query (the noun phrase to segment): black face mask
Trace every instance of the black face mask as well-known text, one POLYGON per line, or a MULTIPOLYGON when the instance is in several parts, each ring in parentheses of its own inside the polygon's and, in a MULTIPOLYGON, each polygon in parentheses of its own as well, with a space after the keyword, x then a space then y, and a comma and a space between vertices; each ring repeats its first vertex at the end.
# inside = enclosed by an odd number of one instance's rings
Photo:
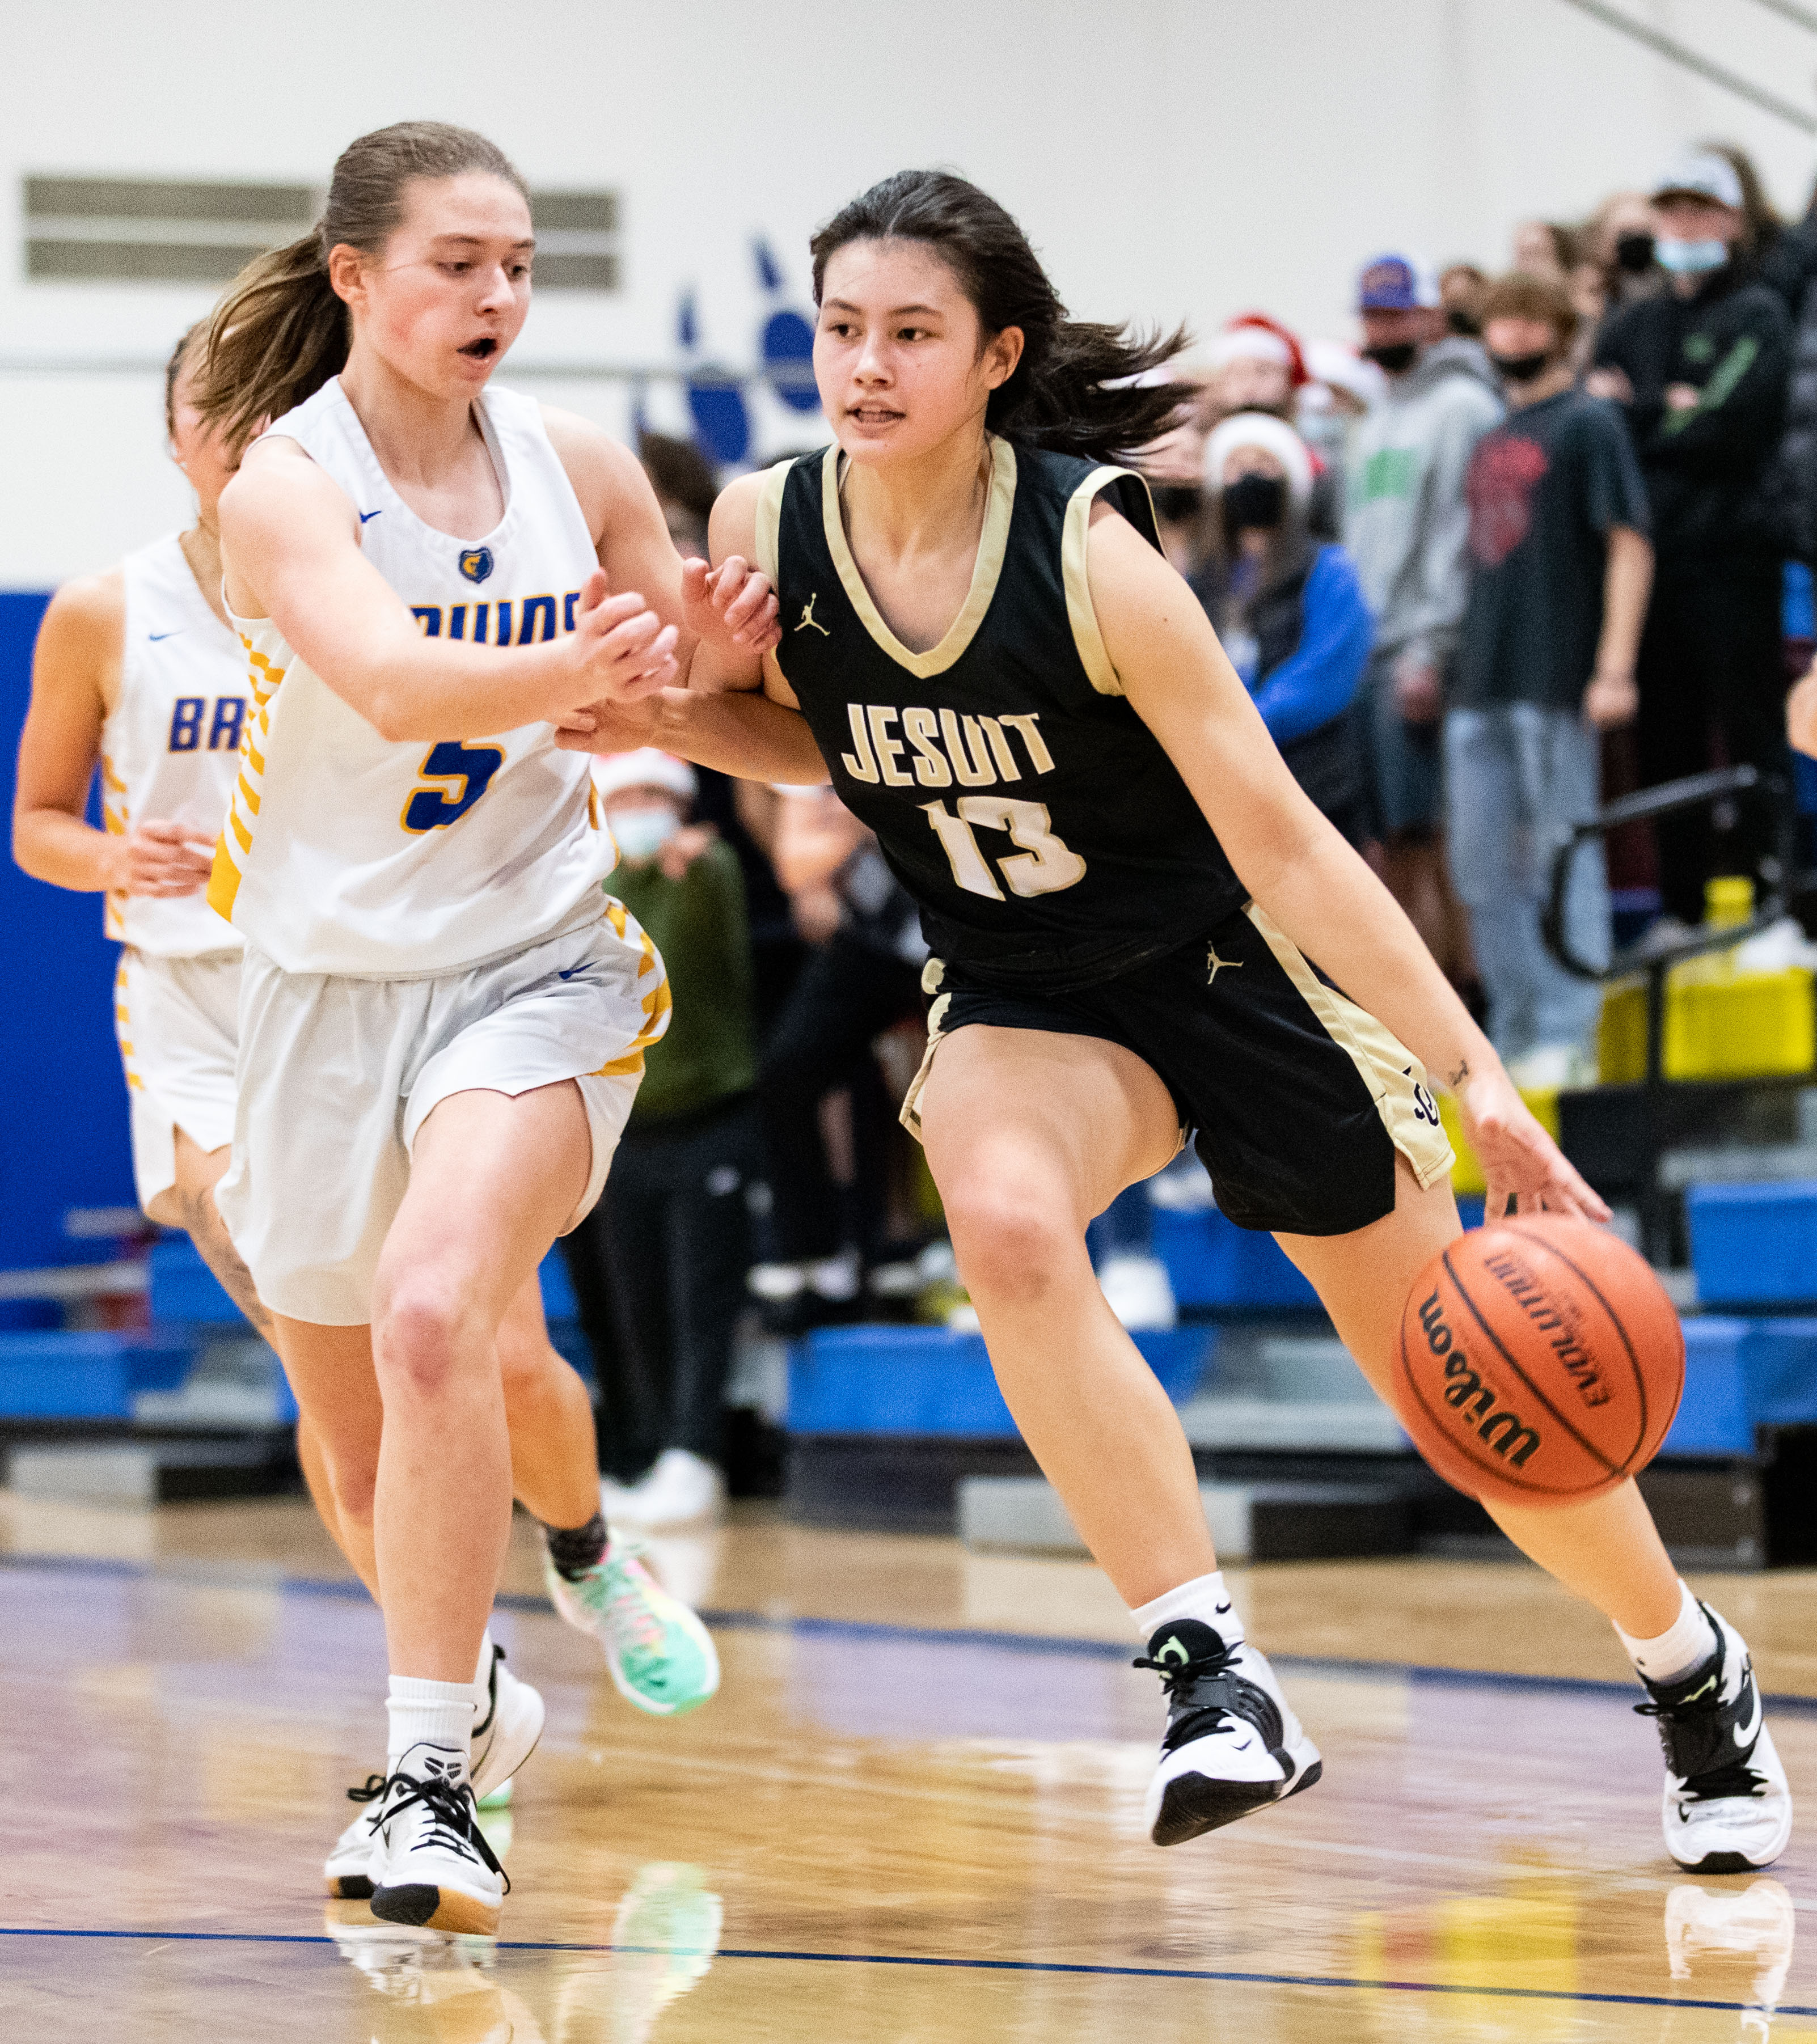
POLYGON ((1281 478, 1251 473, 1240 476, 1222 490, 1222 506, 1226 528, 1233 534, 1245 529, 1268 529, 1281 524, 1286 508, 1286 485, 1281 478))
POLYGON ((1552 364, 1554 357, 1549 352, 1542 352, 1517 356, 1491 354, 1489 359, 1497 375, 1504 380, 1519 385, 1529 383, 1538 378, 1552 364))
POLYGON ((1189 484, 1157 484, 1151 486, 1151 494, 1157 520, 1171 523, 1184 522, 1198 516, 1203 506, 1203 494, 1199 486, 1189 484))
POLYGON ((1643 275, 1653 266, 1655 255, 1654 237, 1649 232, 1634 232, 1618 236, 1615 246, 1615 263, 1620 271, 1634 275, 1643 275))
POLYGON ((1413 366, 1419 352, 1418 344, 1411 341, 1365 348, 1361 352, 1364 358, 1375 363, 1388 375, 1397 375, 1404 373, 1413 366))

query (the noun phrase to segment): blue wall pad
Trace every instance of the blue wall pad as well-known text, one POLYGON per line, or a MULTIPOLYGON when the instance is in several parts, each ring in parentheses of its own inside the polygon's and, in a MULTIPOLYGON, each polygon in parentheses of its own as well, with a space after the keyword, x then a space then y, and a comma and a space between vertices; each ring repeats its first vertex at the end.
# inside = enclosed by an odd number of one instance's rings
POLYGON ((1268 1234, 1241 1228, 1215 1209, 1179 1210, 1157 1209, 1153 1216, 1153 1247, 1165 1265, 1177 1303, 1184 1308, 1318 1308, 1315 1291, 1268 1234))
POLYGON ((1692 1186, 1686 1193, 1686 1208, 1699 1300, 1707 1304, 1811 1301, 1817 1298, 1817 1181, 1803 1180, 1756 1184, 1720 1184, 1692 1186))
POLYGON ((194 1359, 194 1346, 186 1339, 102 1332, 0 1333, 0 1419, 94 1418, 130 1420, 134 1396, 140 1392, 180 1389, 194 1359))
POLYGON ((1685 1322, 1685 1388, 1679 1411, 1660 1452, 1667 1455, 1724 1455, 1750 1454, 1754 1447, 1753 1423, 1750 1412, 1746 1371, 1746 1350, 1751 1323, 1744 1320, 1712 1316, 1692 1318, 1685 1322))
MULTIPOLYGON (((797 1435, 867 1435, 974 1439, 1014 1439, 1017 1430, 995 1384, 982 1336, 937 1328, 890 1325, 823 1329, 793 1344, 790 1352, 788 1430, 797 1435)), ((1171 1398, 1188 1396, 1209 1364, 1216 1333, 1203 1327, 1136 1334, 1137 1344, 1171 1398)))
MULTIPOLYGON (((6 933, 9 969, 6 999, 0 1005, 0 1072, 4 1074, 4 1112, 0 1113, 0 1263, 10 1269, 105 1259, 114 1253, 107 1242, 71 1243, 62 1230, 68 1208, 136 1205, 129 1148, 126 1093, 114 1032, 113 981, 118 947, 104 940, 100 896, 62 890, 26 877, 8 857, 0 858, 0 926, 6 933)), ((29 697, 32 651, 48 593, 0 591, 0 807, 10 814, 17 741, 29 697)))

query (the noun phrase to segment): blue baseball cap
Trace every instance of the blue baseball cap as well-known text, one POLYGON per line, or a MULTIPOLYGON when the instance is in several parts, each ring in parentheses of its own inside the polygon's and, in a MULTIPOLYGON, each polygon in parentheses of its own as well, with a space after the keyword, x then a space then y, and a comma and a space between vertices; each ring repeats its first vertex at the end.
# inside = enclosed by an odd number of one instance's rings
POLYGON ((1358 277, 1357 310, 1410 310, 1437 306, 1441 302, 1437 280, 1429 266, 1404 253, 1387 252, 1374 257, 1364 265, 1358 277))

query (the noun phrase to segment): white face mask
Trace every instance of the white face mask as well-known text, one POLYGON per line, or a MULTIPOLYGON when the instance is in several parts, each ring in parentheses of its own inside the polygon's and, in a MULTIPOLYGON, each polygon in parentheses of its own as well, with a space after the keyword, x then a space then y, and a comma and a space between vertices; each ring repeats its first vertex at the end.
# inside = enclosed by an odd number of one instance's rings
POLYGON ((680 830, 681 822, 675 811, 663 805, 614 810, 607 820, 622 856, 636 861, 651 859, 680 830))
POLYGON ((1717 237, 1690 240, 1661 236, 1655 240, 1654 251, 1657 261, 1669 271, 1681 274, 1701 274, 1721 268, 1730 260, 1730 244, 1717 237))

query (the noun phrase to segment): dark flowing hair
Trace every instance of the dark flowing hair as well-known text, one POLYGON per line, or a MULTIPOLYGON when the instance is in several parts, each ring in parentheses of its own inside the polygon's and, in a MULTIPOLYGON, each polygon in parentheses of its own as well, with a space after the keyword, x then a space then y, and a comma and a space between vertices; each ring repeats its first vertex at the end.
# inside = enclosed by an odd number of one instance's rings
POLYGON ((1024 349, 1014 374, 990 396, 985 420, 989 431, 1043 448, 1097 460, 1124 459, 1152 442, 1172 423, 1183 400, 1180 386, 1149 379, 1189 344, 1184 326, 1169 335, 1134 333, 1129 326, 1072 321, 1018 221, 999 204, 962 177, 940 171, 907 171, 887 177, 849 203, 812 238, 814 302, 821 302, 826 264, 833 253, 854 241, 898 239, 922 243, 945 260, 977 314, 984 340, 1013 325, 1024 332, 1024 349))
POLYGON ((210 316, 196 399, 203 417, 225 428, 229 445, 237 452, 266 419, 279 416, 306 400, 345 366, 350 342, 347 308, 329 281, 328 259, 334 247, 345 244, 368 256, 379 253, 403 217, 406 186, 413 179, 440 179, 478 171, 502 178, 528 199, 528 188, 511 162, 494 143, 471 130, 438 121, 400 122, 356 139, 337 158, 321 220, 298 241, 254 259, 241 273, 210 316))

